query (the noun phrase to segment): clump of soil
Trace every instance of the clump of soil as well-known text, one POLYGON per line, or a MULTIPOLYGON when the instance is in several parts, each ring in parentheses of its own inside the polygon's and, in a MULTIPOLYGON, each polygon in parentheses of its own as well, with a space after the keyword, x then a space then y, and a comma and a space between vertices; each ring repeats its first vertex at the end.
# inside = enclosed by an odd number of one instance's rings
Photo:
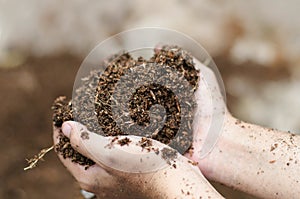
POLYGON ((139 142, 139 143, 142 148, 151 147, 152 145, 152 140, 145 138, 147 137, 142 137, 140 141, 139 142))
MULTIPOLYGON (((136 135, 157 140, 174 148, 182 154, 191 146, 192 140, 192 125, 195 106, 194 93, 198 87, 199 77, 199 72, 195 67, 192 56, 187 52, 176 46, 164 46, 154 51, 154 55, 150 60, 146 60, 140 57, 136 60, 128 53, 117 54, 110 57, 106 62, 102 63, 106 71, 92 71, 90 75, 82 80, 82 84, 80 88, 76 90, 76 95, 72 102, 64 97, 60 97, 55 100, 52 109, 54 110, 53 119, 54 125, 60 129, 64 121, 75 120, 87 126, 90 131, 106 136, 128 135, 129 134, 136 135), (161 75, 162 79, 166 78, 166 86, 158 81, 138 87, 130 98, 128 104, 119 104, 120 100, 124 97, 124 93, 115 94, 116 89, 124 91, 134 87, 139 82, 148 80, 161 75), (165 116, 150 114, 150 109, 157 106, 154 105, 161 105, 165 110, 165 116), (118 108, 117 117, 113 115, 113 108, 117 106, 122 107, 128 106, 127 109, 118 108), (137 75, 132 77, 126 76, 130 71, 135 71, 137 75), (185 86, 177 79, 185 79, 189 86, 185 86), (117 84, 121 80, 127 83, 117 84), (171 71, 177 71, 175 76, 171 71), (162 128, 160 125, 163 120, 162 128)), ((76 152, 71 146, 68 139, 61 134, 60 142, 55 148, 58 153, 62 154, 64 158, 70 158, 79 164, 89 166, 95 163, 76 152)), ((124 140, 118 144, 123 145, 128 144, 128 140, 124 140)), ((158 108, 153 108, 159 112, 158 108)))
POLYGON ((120 140, 118 140, 118 144, 122 146, 126 145, 130 145, 128 144, 132 141, 128 138, 126 137, 120 140))
POLYGON ((95 164, 95 162, 82 155, 73 149, 70 142, 69 138, 68 138, 64 136, 60 136, 59 138, 59 142, 55 147, 56 152, 62 154, 63 158, 70 158, 71 160, 72 161, 84 166, 86 170, 89 166, 91 166, 95 164))

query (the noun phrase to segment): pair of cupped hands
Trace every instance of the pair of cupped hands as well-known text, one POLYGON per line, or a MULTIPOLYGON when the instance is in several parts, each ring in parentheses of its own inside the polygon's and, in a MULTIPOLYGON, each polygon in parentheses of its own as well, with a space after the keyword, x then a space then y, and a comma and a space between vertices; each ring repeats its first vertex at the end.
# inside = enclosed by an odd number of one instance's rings
MULTIPOLYGON (((142 161, 138 157, 144 154, 149 154, 149 151, 137 146, 140 140, 139 136, 118 136, 119 140, 126 137, 130 139, 130 143, 124 146, 116 145, 112 147, 108 147, 112 142, 113 137, 104 137, 93 132, 89 132, 85 126, 77 122, 69 121, 63 123, 61 130, 55 127, 53 135, 55 145, 58 141, 59 133, 62 133, 70 139, 72 147, 83 155, 93 160, 96 164, 87 169, 83 166, 74 163, 69 159, 65 159, 59 154, 60 160, 67 168, 79 183, 82 189, 94 193, 100 198, 196 198, 208 196, 215 198, 221 197, 209 183, 200 171, 203 160, 199 160, 203 130, 204 131, 208 130, 208 125, 210 118, 206 112, 211 106, 209 92, 206 84, 201 83, 205 82, 203 76, 200 79, 199 87, 195 93, 195 98, 198 104, 197 113, 195 114, 193 130, 194 134, 194 141, 192 145, 193 151, 183 155, 177 153, 175 158, 164 164, 165 160, 160 159, 161 156, 155 155, 151 152, 153 157, 158 164, 157 168, 147 165, 151 160, 139 166, 149 168, 136 168, 136 171, 142 172, 136 172, 130 168, 135 167, 138 161, 142 161), (131 159, 131 156, 139 153, 135 158, 131 159), (84 139, 81 133, 85 134, 84 139), (198 109, 202 106, 202 110, 198 109)), ((171 148, 157 141, 152 140, 152 148, 160 149, 167 148, 171 148)), ((198 65, 201 71, 205 70, 210 72, 210 78, 215 78, 212 71, 200 63, 198 65)))
MULTIPOLYGON (((124 146, 116 145, 110 147, 113 137, 105 137, 89 131, 82 124, 72 121, 64 122, 61 129, 54 128, 53 134, 54 144, 59 142, 59 134, 62 133, 70 139, 72 147, 83 155, 93 160, 96 164, 88 168, 75 163, 58 155, 61 161, 78 182, 82 189, 93 193, 99 198, 152 198, 173 198, 223 198, 206 179, 213 180, 260 197, 269 198, 294 198, 299 192, 300 172, 299 167, 293 167, 300 158, 300 148, 291 144, 300 143, 300 137, 285 133, 242 122, 236 119, 228 112, 215 76, 213 71, 201 63, 195 63, 201 72, 199 86, 195 93, 197 106, 193 122, 193 141, 191 149, 187 153, 182 155, 178 153, 169 163, 164 164, 160 157, 147 150, 142 150, 138 144, 141 138, 133 135, 119 136, 119 140, 127 136, 131 142, 124 146), (215 134, 207 155, 203 156, 203 147, 210 133, 215 134), (222 123, 220 127, 210 130, 213 118, 212 114, 214 110, 217 120, 222 123), (143 163, 136 155, 149 155, 150 158, 143 163), (162 163, 157 169, 149 164, 162 163), (290 142, 289 149, 284 145, 290 142), (212 149, 214 140, 217 142, 212 149), (290 189, 291 186, 299 188, 290 189), (279 181, 274 181, 275 176, 279 181), (278 149, 282 153, 276 153, 278 149)), ((170 147, 152 139, 153 148, 163 149, 170 147)))

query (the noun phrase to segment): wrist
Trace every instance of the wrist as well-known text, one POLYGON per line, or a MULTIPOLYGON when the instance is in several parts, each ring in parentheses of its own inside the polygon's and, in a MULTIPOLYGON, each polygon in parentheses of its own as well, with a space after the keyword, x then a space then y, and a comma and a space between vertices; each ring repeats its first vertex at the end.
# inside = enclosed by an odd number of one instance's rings
POLYGON ((232 164, 237 164, 239 161, 237 159, 245 153, 247 153, 247 147, 246 143, 242 143, 245 139, 240 137, 244 137, 244 133, 246 132, 246 128, 251 128, 248 126, 252 126, 252 124, 248 124, 239 120, 235 118, 228 112, 225 115, 223 125, 221 129, 220 135, 217 142, 212 150, 205 157, 200 159, 199 153, 193 153, 192 157, 190 158, 197 162, 198 162, 198 167, 207 178, 213 180, 218 181, 225 176, 219 176, 225 173, 229 176, 232 171, 232 164), (238 154, 236 157, 237 152, 238 150, 238 154))

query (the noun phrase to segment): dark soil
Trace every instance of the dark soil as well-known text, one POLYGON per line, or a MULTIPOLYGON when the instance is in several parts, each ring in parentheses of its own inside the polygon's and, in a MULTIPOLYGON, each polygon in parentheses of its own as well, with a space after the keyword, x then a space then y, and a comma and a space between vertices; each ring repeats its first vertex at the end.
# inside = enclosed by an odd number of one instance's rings
POLYGON ((64 136, 60 136, 59 138, 59 142, 55 147, 56 152, 62 154, 63 158, 70 158, 72 161, 84 166, 85 166, 85 169, 88 169, 88 167, 94 165, 95 163, 95 162, 87 158, 76 151, 72 148, 69 138, 68 138, 64 136))
MULTIPOLYGON (((199 75, 199 71, 195 68, 192 56, 187 52, 176 46, 164 46, 160 49, 156 49, 153 56, 150 60, 144 60, 141 56, 136 60, 127 53, 116 54, 109 58, 107 62, 102 63, 106 68, 104 72, 98 71, 92 71, 90 75, 84 79, 80 88, 76 90, 77 94, 72 102, 64 97, 60 97, 56 99, 52 108, 54 111, 53 117, 54 125, 59 129, 64 121, 75 120, 81 122, 91 131, 106 136, 126 135, 130 134, 155 139, 176 149, 182 154, 191 146, 192 140, 192 126, 194 111, 196 104, 194 100, 194 93, 198 85, 199 75), (135 86, 135 81, 144 82, 155 77, 166 78, 167 86, 157 83, 152 83, 141 86, 137 88, 127 104, 121 104, 119 100, 125 97, 123 93, 114 94, 117 85, 121 91, 127 90, 135 86), (160 105, 165 109, 166 115, 150 115, 150 109, 155 105, 160 105), (188 82, 189 86, 187 87, 182 86, 182 82, 176 82, 178 74, 188 82), (122 108, 118 110, 118 119, 119 123, 117 123, 113 115, 113 107, 117 106, 122 108), (133 70, 136 72, 133 79, 128 79, 124 75, 133 70), (162 128, 160 130, 160 121, 164 121, 162 128), (121 80, 127 83, 116 84, 121 80), (175 76, 172 70, 178 71, 175 76), (125 110, 125 106, 130 108, 125 110), (172 91, 177 90, 176 94, 172 91), (182 100, 181 104, 178 99, 182 100)), ((61 135, 60 140, 63 143, 58 144, 55 148, 58 153, 62 154, 64 158, 70 158, 75 162, 87 166, 94 164, 94 162, 84 157, 74 150, 68 143, 68 139, 61 135)), ((124 145, 129 143, 126 140, 118 144, 124 145)), ((156 112, 162 112, 157 109, 156 112)))

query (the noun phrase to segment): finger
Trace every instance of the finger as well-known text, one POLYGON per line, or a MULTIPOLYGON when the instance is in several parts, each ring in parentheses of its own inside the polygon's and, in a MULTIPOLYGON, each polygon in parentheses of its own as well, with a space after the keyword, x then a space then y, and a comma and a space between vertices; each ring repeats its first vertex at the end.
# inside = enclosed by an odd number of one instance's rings
POLYGON ((93 133, 87 130, 86 127, 79 123, 73 122, 65 122, 62 127, 62 131, 66 136, 70 138, 71 145, 79 152, 85 156, 91 159, 100 165, 106 168, 114 169, 125 172, 133 173, 154 172, 169 165, 170 161, 166 159, 165 155, 166 151, 172 151, 176 153, 176 151, 157 141, 136 136, 128 136, 106 137, 93 133))

